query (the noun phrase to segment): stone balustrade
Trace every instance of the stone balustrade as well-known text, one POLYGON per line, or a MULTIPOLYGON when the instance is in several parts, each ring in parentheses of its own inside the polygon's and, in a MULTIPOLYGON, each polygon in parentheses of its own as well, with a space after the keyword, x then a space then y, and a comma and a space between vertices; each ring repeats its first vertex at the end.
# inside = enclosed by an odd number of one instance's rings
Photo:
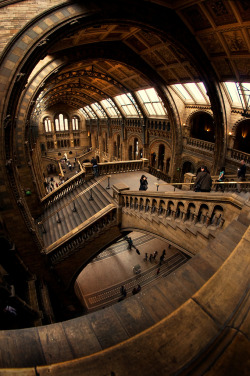
POLYGON ((244 160, 246 164, 249 164, 250 166, 250 154, 245 153, 241 151, 233 149, 228 149, 228 154, 229 158, 239 162, 239 161, 244 160))
POLYGON ((81 250, 85 248, 86 243, 95 237, 100 235, 100 232, 107 231, 112 224, 116 221, 116 208, 112 203, 105 208, 101 210, 96 214, 64 236, 54 243, 47 247, 44 251, 52 265, 55 265, 76 252, 81 249, 81 250))
POLYGON ((241 200, 228 195, 229 196, 224 195, 223 197, 213 196, 208 197, 206 193, 198 193, 194 196, 192 192, 187 192, 183 196, 183 192, 167 193, 157 193, 155 194, 151 192, 146 193, 136 192, 130 192, 122 190, 117 196, 117 191, 115 197, 123 208, 145 213, 150 216, 155 215, 159 217, 177 221, 187 224, 194 224, 196 225, 214 228, 221 228, 225 223, 227 224, 231 222, 233 218, 238 215, 242 205, 241 200))
POLYGON ((85 180, 85 171, 81 171, 81 172, 75 175, 62 184, 57 188, 51 192, 41 199, 42 204, 46 207, 47 207, 59 200, 77 187, 83 184, 85 180))
POLYGON ((199 139, 189 137, 188 139, 187 137, 187 146, 190 146, 196 148, 202 149, 210 152, 213 153, 215 149, 215 145, 214 143, 199 139))
MULTIPOLYGON (((149 163, 148 159, 143 158, 139 160, 119 161, 108 162, 102 163, 98 163, 99 176, 100 175, 107 175, 111 174, 127 172, 132 171, 136 171, 143 170, 148 168, 149 163)), ((83 166, 86 175, 86 179, 89 176, 93 176, 93 171, 92 164, 90 163, 84 163, 83 166)))

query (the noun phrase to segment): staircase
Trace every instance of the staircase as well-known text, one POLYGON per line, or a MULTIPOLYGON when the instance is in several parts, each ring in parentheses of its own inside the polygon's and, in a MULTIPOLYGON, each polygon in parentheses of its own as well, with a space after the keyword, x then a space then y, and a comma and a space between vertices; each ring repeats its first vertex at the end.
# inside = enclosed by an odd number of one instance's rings
MULTIPOLYGON (((129 359, 130 373, 136 375, 138 354, 146 360, 140 363, 140 375, 162 375, 164 370, 164 374, 201 375, 212 369, 211 375, 224 375, 232 373, 215 372, 222 358, 231 364, 232 354, 238 345, 247 347, 247 310, 249 299, 248 291, 249 279, 248 254, 250 234, 249 229, 249 205, 245 204, 238 218, 233 220, 224 230, 194 257, 172 273, 164 275, 151 287, 112 306, 73 320, 48 326, 12 331, 11 335, 7 330, 0 336, 0 347, 4 350, 0 359, 0 368, 31 367, 27 372, 38 371, 38 373, 51 370, 53 365, 53 374, 64 374, 70 376, 78 374, 90 375, 84 371, 90 369, 92 375, 102 375, 104 370, 114 370, 118 374, 127 374, 127 362, 123 359, 129 359), (154 371, 146 367, 149 363, 154 365, 154 371), (69 368, 75 358, 73 370, 69 368)), ((11 374, 12 369, 1 371, 3 375, 11 374)), ((243 357, 238 359, 238 367, 243 357)))
POLYGON ((113 202, 112 198, 101 185, 103 178, 99 178, 98 180, 94 179, 88 181, 77 187, 52 205, 48 206, 41 217, 37 221, 39 227, 40 233, 46 247, 52 244, 65 235, 69 233, 78 226, 86 221, 101 210, 113 202))

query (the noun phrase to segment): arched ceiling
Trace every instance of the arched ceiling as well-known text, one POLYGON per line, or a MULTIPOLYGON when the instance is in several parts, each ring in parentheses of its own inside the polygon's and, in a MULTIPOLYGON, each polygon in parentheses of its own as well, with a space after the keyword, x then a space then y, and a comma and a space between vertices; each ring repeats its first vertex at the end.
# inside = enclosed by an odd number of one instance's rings
POLYGON ((35 68, 30 84, 36 79, 36 71, 45 78, 36 96, 42 101, 44 110, 55 104, 67 104, 75 107, 84 106, 103 99, 125 93, 156 86, 205 81, 207 67, 211 68, 214 74, 214 78, 221 82, 229 81, 240 82, 250 82, 250 0, 237 0, 233 1, 223 0, 170 0, 168 1, 150 1, 159 5, 158 12, 166 12, 169 34, 160 30, 150 30, 146 27, 130 22, 99 21, 89 26, 82 24, 80 20, 69 21, 67 31, 63 33, 61 38, 52 42, 46 52, 46 57, 35 68), (191 36, 189 45, 181 45, 181 32, 186 29, 191 36), (46 58, 54 62, 54 72, 48 76, 46 58), (171 15, 174 15, 172 24, 170 24, 171 15), (183 25, 182 31, 178 25, 183 25))

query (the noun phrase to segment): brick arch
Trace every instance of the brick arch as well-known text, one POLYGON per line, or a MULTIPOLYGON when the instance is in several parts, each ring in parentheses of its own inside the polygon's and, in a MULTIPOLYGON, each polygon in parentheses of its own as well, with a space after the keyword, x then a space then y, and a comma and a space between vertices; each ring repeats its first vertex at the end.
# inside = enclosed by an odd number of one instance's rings
POLYGON ((200 110, 195 110, 191 113, 189 115, 186 120, 185 124, 188 126, 190 126, 190 122, 193 117, 194 116, 199 113, 205 113, 213 117, 213 115, 212 111, 207 109, 202 110, 198 109, 200 110))
POLYGON ((242 118, 240 119, 233 125, 232 129, 232 133, 235 137, 236 133, 238 126, 245 122, 250 120, 249 118, 246 119, 242 118))
POLYGON ((167 146, 169 149, 171 153, 171 147, 168 141, 169 140, 156 139, 152 141, 149 146, 149 150, 150 152, 152 148, 156 146, 155 145, 163 144, 167 146))

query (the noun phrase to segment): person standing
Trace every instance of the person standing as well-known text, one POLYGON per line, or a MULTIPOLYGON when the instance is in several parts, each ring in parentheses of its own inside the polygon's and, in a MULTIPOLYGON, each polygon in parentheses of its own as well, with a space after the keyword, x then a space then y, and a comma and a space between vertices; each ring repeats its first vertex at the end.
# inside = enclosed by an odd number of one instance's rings
POLYGON ((201 169, 201 170, 197 175, 196 179, 194 183, 194 188, 195 192, 209 192, 211 191, 212 183, 212 179, 208 170, 206 166, 202 166, 201 169))
MULTIPOLYGON (((241 182, 246 180, 245 176, 246 174, 246 165, 244 160, 241 160, 240 164, 241 164, 240 168, 238 168, 237 174, 238 178, 238 182, 241 182)), ((237 184, 237 192, 240 193, 241 191, 241 184, 237 184)))
POLYGON ((93 168, 93 172, 95 176, 98 176, 99 174, 97 162, 97 159, 94 157, 92 157, 91 161, 93 168))
POLYGON ((141 190, 146 191, 148 187, 148 183, 147 178, 145 175, 142 175, 140 179, 140 185, 139 190, 141 190))

